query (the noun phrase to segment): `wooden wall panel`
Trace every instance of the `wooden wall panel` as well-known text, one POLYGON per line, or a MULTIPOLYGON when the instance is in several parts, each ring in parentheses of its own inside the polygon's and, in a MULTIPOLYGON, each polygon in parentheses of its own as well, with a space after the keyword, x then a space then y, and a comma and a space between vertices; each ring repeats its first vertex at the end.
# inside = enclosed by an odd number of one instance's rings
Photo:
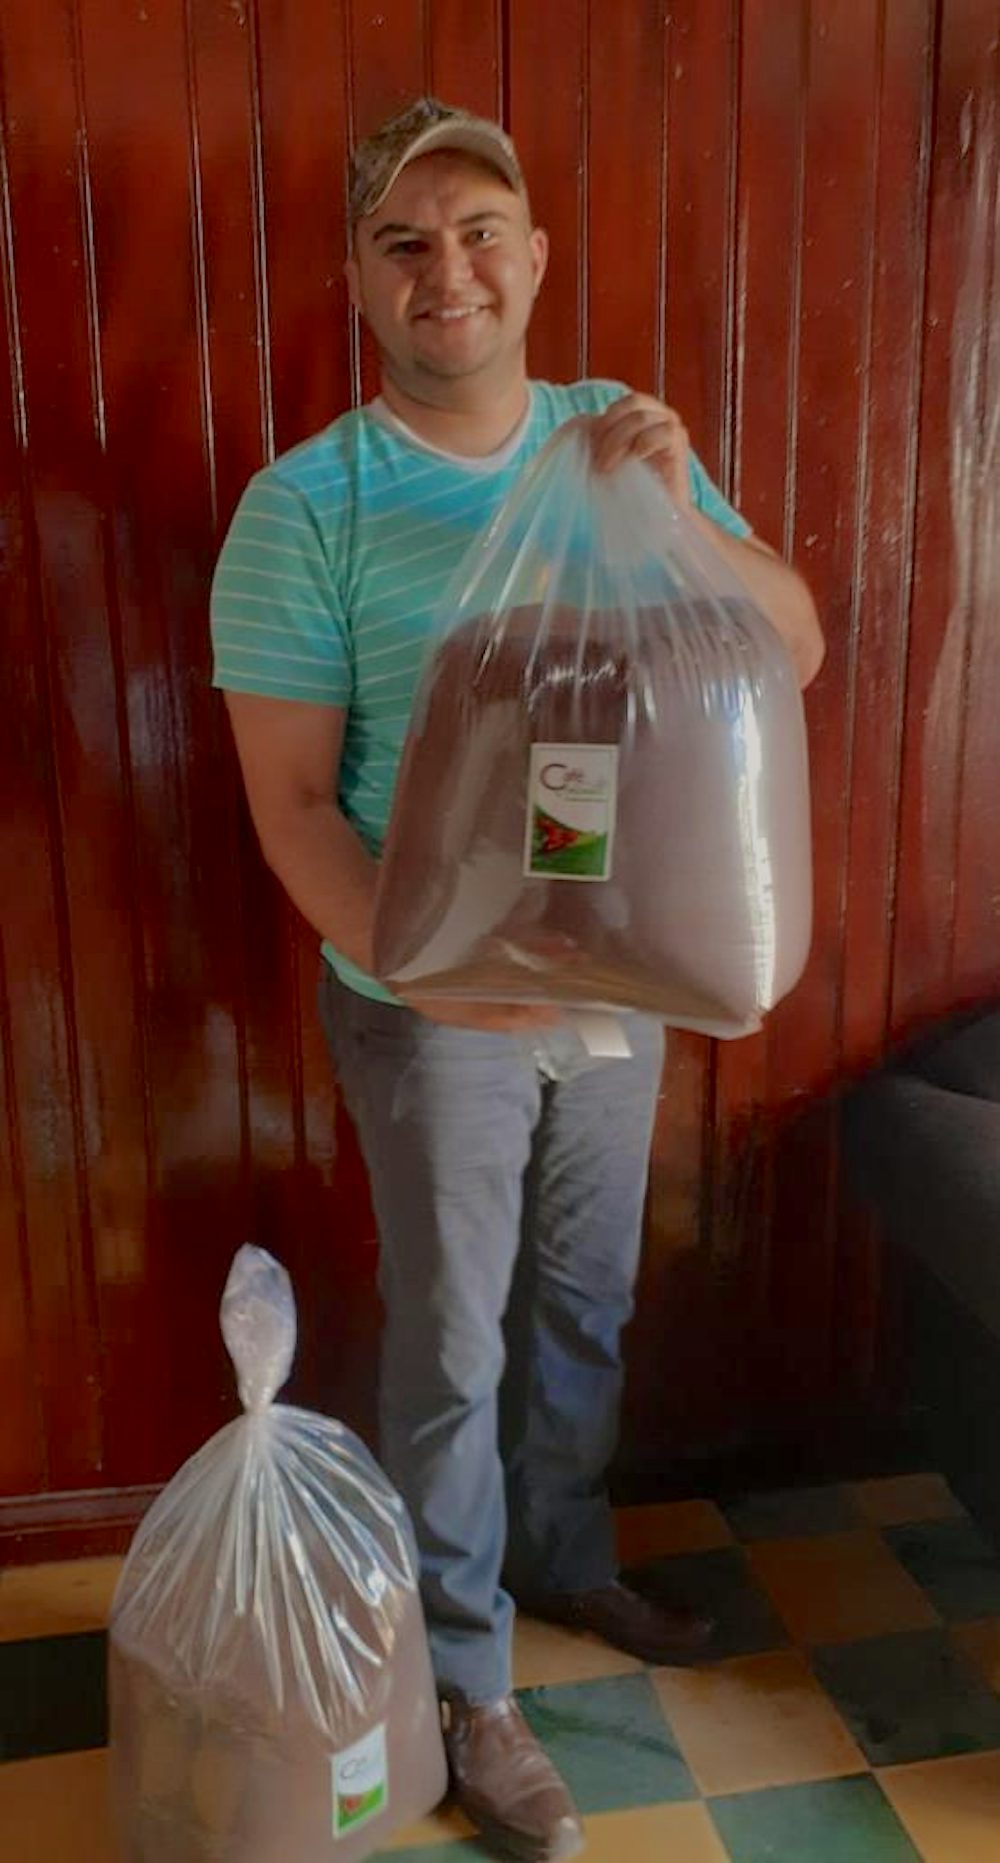
MULTIPOLYGON (((591 259, 586 278, 587 374, 620 381, 644 393, 662 393, 662 295, 666 154, 664 35, 660 0, 637 0, 630 7, 612 8, 592 3, 589 18, 586 147, 587 175, 587 244, 591 259), (623 279, 628 281, 628 315, 622 315, 623 279), (624 97, 631 101, 627 113, 621 108, 624 97)), ((561 226, 554 228, 558 246, 565 240, 561 226)))
POLYGON ((509 124, 527 177, 535 221, 549 231, 552 242, 546 285, 536 307, 529 340, 529 362, 535 376, 559 381, 572 380, 586 370, 589 302, 586 283, 590 262, 588 203, 590 172, 587 148, 588 122, 589 0, 566 0, 556 8, 511 0, 509 7, 509 124))
POLYGON ((17 664, 4 736, 13 748, 11 806, 5 826, 4 897, 13 1126, 23 1170, 28 1252, 27 1306, 31 1312, 47 1481, 56 1488, 83 1486, 104 1463, 107 1396, 95 1277, 95 1248, 112 1247, 117 1224, 142 1229, 142 1075, 131 1008, 128 869, 121 833, 117 732, 103 596, 103 514, 78 165, 78 66, 71 17, 61 10, 54 22, 31 10, 15 10, 2 21, 3 70, 17 109, 6 108, 6 179, 13 240, 6 246, 8 329, 16 388, 24 397, 8 442, 13 481, 24 501, 12 515, 24 552, 13 552, 5 660, 17 664), (98 1167, 109 1130, 120 1132, 122 1152, 117 1184, 98 1167), (98 898, 105 871, 116 903, 113 915, 102 916, 98 898), (135 1108, 140 1120, 138 1180, 134 1172, 135 1108), (107 784, 94 774, 103 758, 110 769, 107 784), (99 1239, 91 1220, 96 1207, 105 1226, 99 1239))
MULTIPOLYGON (((0 912, 0 1274, 6 1297, 0 1305, 0 1383, 7 1397, 7 1426, 0 1436, 0 1494, 44 1488, 48 1474, 42 1367, 35 1349, 31 1311, 36 1290, 30 1272, 29 1229, 32 1218, 58 1217, 62 1198, 49 1196, 35 1174, 39 1162, 34 1132, 29 1133, 29 1156, 25 1156, 22 1129, 25 1115, 42 1111, 32 1092, 34 1077, 22 1039, 24 999, 27 994, 31 1067, 44 1074, 49 1054, 30 1028, 41 969, 52 949, 48 902, 40 887, 49 877, 45 800, 47 770, 38 768, 37 696, 34 675, 34 626, 29 591, 34 564, 22 470, 25 433, 20 395, 21 346, 12 297, 11 249, 3 243, 3 334, 14 367, 0 374, 0 571, 6 595, 6 650, 0 658, 0 701, 7 727, 0 738, 0 795, 9 830, 0 840, 0 899, 11 901, 25 885, 35 888, 33 910, 20 915, 16 931, 9 910, 0 912), (44 926, 45 939, 26 945, 23 933, 44 926), (15 1024, 8 975, 15 977, 19 1003, 15 1024), (17 1052, 25 1064, 18 1090, 17 1052)), ((6 123, 0 120, 0 181, 7 224, 9 209, 6 123)), ((39 1035, 45 1025, 41 1015, 36 1015, 39 1035)))
MULTIPOLYGON (((795 420, 798 390, 798 314, 802 199, 805 45, 803 15, 794 26, 764 0, 745 0, 739 14, 738 115, 732 264, 732 490, 737 503, 762 539, 787 553, 795 546, 806 570, 811 539, 795 535, 795 420)), ((744 1330, 732 1341, 730 1378, 743 1375, 743 1410, 752 1415, 756 1394, 762 1408, 774 1401, 766 1377, 773 1228, 773 1125, 768 1066, 770 1030, 744 1042, 720 1045, 716 1054, 712 1122, 712 1171, 706 1187, 707 1244, 711 1263, 742 1289, 742 1304, 729 1300, 744 1330)))
MULTIPOLYGON (((337 8, 306 20, 312 52, 310 70, 323 74, 328 93, 323 117, 302 64, 301 17, 240 12, 223 4, 193 10, 189 32, 193 130, 198 163, 194 226, 201 269, 210 393, 206 406, 213 466, 214 548, 252 471, 308 432, 310 404, 322 425, 321 398, 350 399, 350 372, 329 326, 336 311, 338 333, 344 312, 332 289, 343 225, 342 175, 346 140, 342 91, 339 113, 329 94, 329 73, 343 49, 344 21, 337 8), (303 265, 302 229, 314 205, 315 248, 303 265), (302 80, 301 118, 288 91, 302 80), (275 365, 280 357, 286 366, 276 396, 275 365)), ((298 930, 294 916, 266 875, 241 799, 234 760, 222 745, 234 868, 232 963, 238 987, 236 1032, 244 1070, 244 1233, 280 1236, 282 1253, 301 1282, 302 1203, 306 1185, 322 1197, 323 1171, 307 1176, 302 1114, 302 1012, 298 930)), ((308 1327, 299 1364, 310 1363, 308 1327)), ((323 1158, 328 1167, 333 1116, 323 1158)))
MULTIPOLYGON (((292 1394, 323 1396, 353 1423, 368 1429, 372 1414, 372 1365, 376 1320, 372 1294, 374 1227, 356 1147, 339 1109, 314 1008, 318 967, 314 936, 284 904, 260 860, 253 831, 241 806, 239 816, 245 895, 253 924, 271 925, 268 958, 248 949, 247 1010, 251 1054, 263 1055, 278 1035, 285 1038, 268 1069, 279 1079, 290 1131, 268 1126, 265 1105, 251 1083, 250 1115, 253 1198, 249 1233, 266 1236, 287 1261, 300 1297, 300 1346, 292 1394)), ((278 453, 315 431, 354 398, 358 347, 344 338, 350 323, 343 267, 346 217, 346 166, 350 137, 350 19, 346 1, 311 0, 301 7, 259 9, 257 31, 263 218, 267 281, 266 332, 270 358, 273 447, 278 453)), ((220 148, 210 186, 224 199, 228 164, 220 148)), ((221 512, 225 522, 240 487, 235 479, 221 512)))
POLYGON ((808 569, 827 635, 827 664, 808 701, 813 792, 814 938, 807 973, 791 999, 778 1009, 769 1028, 769 1096, 786 1105, 798 1096, 801 1109, 781 1134, 773 1171, 774 1198, 769 1307, 775 1401, 829 1403, 832 1394, 834 1330, 837 1321, 833 1111, 822 1101, 804 1104, 835 1075, 840 1015, 840 962, 844 926, 850 760, 849 726, 856 661, 857 550, 862 483, 867 273, 874 232, 873 140, 877 118, 879 8, 875 1, 818 0, 803 22, 801 81, 802 110, 797 273, 796 377, 791 460, 794 482, 791 534, 793 553, 808 536, 808 569))
POLYGON ((383 115, 425 90, 503 117, 515 135, 554 255, 530 341, 533 370, 556 379, 597 372, 664 395, 683 412, 701 457, 765 538, 793 553, 814 584, 829 634, 829 659, 809 700, 816 850, 816 939, 806 979, 759 1037, 734 1045, 673 1037, 657 1126, 644 1279, 634 1328, 625 1462, 656 1472, 671 1453, 781 1440, 890 1401, 891 1310, 874 1241, 841 1197, 831 1092, 924 1018, 999 989, 1000 845, 996 748, 1000 355, 998 177, 1000 71, 994 0, 628 0, 532 0, 298 0, 172 0, 142 9, 120 0, 14 0, 0 18, 0 256, 5 370, 0 411, 0 556, 6 629, 0 736, 0 1272, 9 1291, 0 1322, 0 1375, 11 1394, 0 1458, 0 1494, 117 1490, 158 1481, 233 1405, 216 1306, 233 1247, 253 1235, 287 1258, 301 1298, 301 1349, 293 1392, 370 1428, 377 1324, 374 1226, 358 1152, 331 1081, 314 1011, 315 945, 264 871, 242 801, 220 700, 211 691, 205 599, 215 550, 248 475, 376 386, 375 359, 349 313, 343 278, 347 152, 383 115))
POLYGON ((983 33, 982 54, 993 81, 967 99, 960 131, 964 155, 963 196, 964 238, 954 324, 952 360, 952 486, 957 512, 953 616, 964 606, 967 613, 966 653, 952 973, 974 994, 989 990, 996 973, 1000 910, 1000 787, 995 784, 998 742, 996 693, 1000 688, 1000 256, 1000 35, 995 17, 992 38, 983 33))
POLYGON ((0 1439, 0 1493, 21 1492, 43 1484, 45 1477, 45 1439, 33 1359, 29 1306, 30 1295, 23 1168, 18 1145, 19 1133, 12 1066, 10 1016, 5 971, 0 967, 0 1186, 0 1272, 6 1292, 0 1311, 0 1379, 8 1400, 7 1425, 0 1439))
POLYGON ((971 746, 981 788, 963 783, 969 705, 979 734, 982 699, 969 676, 996 626, 995 530, 992 542, 979 523, 992 497, 995 512, 997 476, 995 374, 988 420, 983 419, 996 331, 982 321, 989 311, 991 260, 997 240, 997 12, 988 0, 944 0, 940 10, 924 302, 913 605, 908 663, 899 823, 899 888, 894 959, 893 1024, 898 1030, 993 989, 998 922, 995 872, 976 871, 973 894, 965 890, 964 912, 986 922, 986 949, 969 950, 957 932, 961 858, 971 840, 995 847, 991 790, 976 744, 971 746), (992 575, 992 588, 984 591, 979 578, 992 575), (969 382, 972 369, 981 371, 975 388, 969 382))
POLYGON ((5 110, 0 118, 0 186, 3 195, 2 336, 11 365, 0 373, 0 565, 5 603, 5 651, 0 657, 0 691, 5 727, 0 734, 0 787, 6 831, 0 838, 0 927, 0 1097, 0 1269, 8 1294, 0 1321, 0 1372, 14 1411, 0 1451, 0 1481, 6 1493, 45 1487, 48 1478, 43 1386, 46 1368, 35 1346, 31 1312, 35 1291, 29 1272, 29 1230, 33 1219, 50 1224, 54 1238, 62 1235, 67 1218, 65 1152, 53 1185, 39 1153, 35 1127, 45 1106, 36 1089, 52 1091, 52 1047, 42 1039, 53 994, 52 960, 59 946, 52 918, 47 802, 51 773, 41 751, 47 739, 39 727, 36 671, 37 613, 32 600, 35 556, 26 473, 21 336, 15 299, 11 245, 10 138, 5 110), (9 905, 29 887, 32 904, 14 915, 9 905), (9 978, 13 979, 18 1001, 16 1019, 9 978))
MULTIPOLYGON (((84 0, 79 9, 82 107, 86 126, 95 299, 95 356, 102 386, 104 482, 109 512, 107 595, 130 771, 122 794, 130 813, 141 965, 139 1021, 144 1037, 146 1143, 151 1198, 146 1221, 125 1239, 115 1273, 100 1276, 116 1438, 109 1467, 117 1484, 141 1458, 155 1480, 172 1466, 178 1441, 188 1444, 221 1419, 228 1393, 210 1312, 218 1287, 220 1261, 240 1234, 244 1076, 236 1033, 235 998, 240 965, 233 963, 234 876, 225 783, 220 783, 221 720, 208 688, 203 594, 213 546, 210 499, 212 461, 204 412, 210 365, 198 248, 192 237, 192 45, 183 8, 137 10, 120 0, 84 0)), ((118 895, 110 890, 101 901, 113 913, 118 895)))
MULTIPOLYGON (((871 239, 866 261, 861 393, 860 492, 854 567, 847 840, 841 949, 839 1064, 845 1075, 864 1068, 886 1040, 890 1012, 903 705, 912 589, 920 355, 934 73, 935 11, 929 0, 882 9, 877 31, 874 111, 871 146, 871 239)), ((837 1195, 831 1378, 843 1400, 880 1389, 891 1403, 896 1386, 891 1297, 873 1227, 837 1195)))
POLYGON ((883 12, 876 49, 878 86, 871 139, 873 196, 866 268, 862 373, 861 502, 857 525, 851 716, 851 769, 841 984, 841 1056, 847 1069, 864 1065, 883 1040, 889 1018, 902 722, 912 583, 921 348, 936 18, 931 0, 912 0, 883 12))
POLYGON ((732 433, 734 252, 732 236, 736 199, 740 12, 733 0, 684 0, 670 9, 665 45, 667 139, 664 304, 665 353, 664 370, 667 396, 683 413, 704 463, 728 491, 732 433))
MULTIPOLYGON (((658 262, 655 277, 657 350, 655 383, 632 376, 635 387, 653 386, 680 412, 707 470, 730 491, 733 389, 735 385, 732 244, 738 137, 739 8, 730 0, 683 0, 661 18, 659 56, 653 50, 654 16, 648 20, 647 131, 661 121, 661 147, 639 145, 640 127, 631 129, 633 177, 660 175, 658 262), (662 110, 655 114, 655 84, 661 86, 662 110)), ((729 1274, 710 1247, 713 1182, 714 1052, 707 1041, 676 1031, 669 1037, 648 1204, 648 1243, 632 1341, 634 1370, 629 1389, 629 1433, 652 1461, 663 1438, 705 1445, 723 1440, 743 1406, 744 1357, 740 1335, 742 1304, 732 1299, 729 1274), (661 1374, 665 1360, 676 1370, 667 1382, 661 1374)), ((625 328, 642 327, 645 306, 653 302, 653 280, 622 246, 611 278, 618 320, 625 328)), ((634 222, 626 217, 625 239, 634 222)))
POLYGON ((470 7, 469 0, 429 0, 427 29, 426 78, 428 91, 443 100, 499 120, 504 115, 505 69, 505 22, 502 0, 485 0, 481 5, 470 7))

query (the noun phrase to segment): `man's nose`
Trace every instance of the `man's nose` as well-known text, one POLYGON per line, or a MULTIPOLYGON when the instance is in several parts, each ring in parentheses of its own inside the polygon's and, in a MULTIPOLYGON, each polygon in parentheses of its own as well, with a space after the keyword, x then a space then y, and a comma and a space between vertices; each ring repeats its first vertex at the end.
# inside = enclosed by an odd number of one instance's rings
POLYGON ((460 237, 445 236, 437 245, 431 256, 428 270, 430 280, 443 295, 465 286, 472 274, 471 255, 460 237))

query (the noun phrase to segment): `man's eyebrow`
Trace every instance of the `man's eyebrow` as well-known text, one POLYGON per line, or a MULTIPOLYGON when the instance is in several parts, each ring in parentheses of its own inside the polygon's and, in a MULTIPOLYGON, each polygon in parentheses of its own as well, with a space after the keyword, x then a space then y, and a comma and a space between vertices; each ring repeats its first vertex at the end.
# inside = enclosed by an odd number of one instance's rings
POLYGON ((373 234, 373 241, 376 242, 386 237, 404 235, 420 234, 420 229, 400 223, 386 223, 373 234))
MULTIPOLYGON (((427 230, 416 226, 403 223, 386 223, 375 231, 372 237, 374 244, 387 237, 427 237, 427 230)), ((493 220, 506 222, 509 216, 499 209, 485 209, 463 217, 458 223, 462 228, 493 220)))

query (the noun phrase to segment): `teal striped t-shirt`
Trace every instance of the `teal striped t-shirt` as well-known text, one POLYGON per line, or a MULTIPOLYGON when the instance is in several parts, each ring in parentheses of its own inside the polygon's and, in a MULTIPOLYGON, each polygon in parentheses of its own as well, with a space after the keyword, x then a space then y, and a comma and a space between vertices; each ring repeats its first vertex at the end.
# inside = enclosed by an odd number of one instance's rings
MULTIPOLYGON (((443 597, 466 550, 491 522, 522 469, 560 425, 576 415, 599 413, 627 390, 617 383, 597 380, 567 385, 532 383, 529 412, 518 441, 485 460, 453 458, 423 444, 375 406, 352 411, 254 476, 237 507, 216 568, 210 603, 215 687, 346 709, 338 803, 370 852, 377 857, 385 839, 399 761, 428 640, 444 623, 443 597)), ((750 530, 691 455, 693 503, 723 527, 743 537, 750 530)), ((324 953, 344 982, 367 996, 395 1000, 374 981, 325 944, 324 953)))

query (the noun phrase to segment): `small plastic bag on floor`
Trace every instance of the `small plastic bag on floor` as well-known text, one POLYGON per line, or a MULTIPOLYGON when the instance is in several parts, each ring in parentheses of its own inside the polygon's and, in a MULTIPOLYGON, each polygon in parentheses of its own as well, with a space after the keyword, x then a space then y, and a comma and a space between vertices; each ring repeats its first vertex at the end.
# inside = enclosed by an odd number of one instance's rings
POLYGON ((376 974, 403 997, 556 1004, 571 1009, 644 1012, 671 1024, 725 1037, 749 1033, 796 982, 806 961, 811 929, 811 863, 808 774, 802 702, 790 654, 728 565, 642 462, 628 460, 610 475, 594 472, 586 427, 574 421, 559 431, 523 475, 486 536, 468 553, 417 699, 400 771, 379 879, 374 933, 376 974))
POLYGON ((446 1790, 446 1768, 409 1523, 402 1502, 361 1442, 343 1427, 321 1416, 273 1402, 291 1370, 297 1332, 292 1291, 286 1271, 263 1250, 244 1246, 235 1257, 222 1302, 222 1331, 237 1373, 244 1414, 215 1435, 173 1478, 138 1528, 115 1594, 110 1621, 111 1763, 124 1863, 354 1863, 384 1845, 399 1827, 429 1811, 446 1790))

